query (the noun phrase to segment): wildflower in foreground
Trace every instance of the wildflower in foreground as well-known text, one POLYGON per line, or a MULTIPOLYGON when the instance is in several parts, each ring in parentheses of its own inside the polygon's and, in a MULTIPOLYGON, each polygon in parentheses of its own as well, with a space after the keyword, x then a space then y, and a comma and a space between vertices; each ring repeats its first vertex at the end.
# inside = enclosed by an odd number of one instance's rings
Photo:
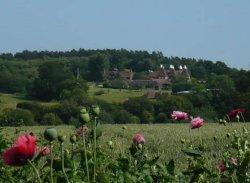
POLYGON ((230 163, 236 166, 238 165, 237 160, 237 158, 231 157, 230 159, 230 163))
POLYGON ((223 161, 221 161, 217 167, 217 168, 221 174, 222 173, 226 170, 226 167, 223 161))
POLYGON ((24 135, 19 136, 15 142, 12 147, 5 150, 2 155, 4 163, 7 165, 16 166, 21 166, 27 164, 28 160, 32 159, 36 152, 37 147, 36 146, 36 137, 28 134, 24 134, 24 135))
POLYGON ((83 133, 85 136, 87 134, 89 130, 87 126, 85 125, 83 125, 77 129, 76 130, 76 135, 78 138, 82 137, 83 133))
POLYGON ((134 135, 132 141, 133 139, 133 143, 136 145, 143 144, 146 142, 144 136, 142 134, 138 133, 134 135))
POLYGON ((187 120, 188 118, 188 114, 184 112, 180 111, 173 111, 172 115, 171 113, 171 118, 174 120, 187 120))
POLYGON ((194 118, 191 120, 191 129, 201 128, 199 127, 203 126, 204 122, 204 120, 202 118, 198 117, 194 118))
POLYGON ((232 119, 236 118, 236 116, 240 114, 244 114, 246 111, 247 110, 243 108, 240 108, 232 110, 228 113, 229 118, 232 119))
POLYGON ((39 155, 44 156, 46 156, 50 154, 50 150, 48 146, 47 148, 46 146, 42 148, 39 148, 38 151, 39 155))

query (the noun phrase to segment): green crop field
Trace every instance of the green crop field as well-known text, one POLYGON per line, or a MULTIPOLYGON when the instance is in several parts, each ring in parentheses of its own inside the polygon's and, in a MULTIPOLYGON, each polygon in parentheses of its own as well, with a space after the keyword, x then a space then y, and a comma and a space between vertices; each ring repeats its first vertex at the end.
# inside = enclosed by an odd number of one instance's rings
MULTIPOLYGON (((170 124, 138 125, 126 125, 127 129, 125 130, 122 129, 123 125, 103 125, 103 134, 98 142, 104 151, 111 151, 108 149, 107 142, 111 140, 113 141, 115 146, 113 152, 112 152, 114 156, 118 156, 118 154, 123 153, 130 146, 132 137, 134 133, 140 132, 145 136, 146 140, 146 146, 149 154, 156 156, 156 155, 160 155, 162 160, 166 161, 173 158, 181 165, 184 160, 184 156, 180 151, 185 148, 185 144, 181 143, 181 140, 185 140, 185 141, 193 144, 194 146, 200 144, 203 140, 206 151, 210 155, 216 154, 219 157, 224 152, 225 146, 229 139, 227 139, 226 134, 231 133, 235 130, 240 130, 244 127, 250 130, 250 123, 241 123, 229 124, 226 126, 213 123, 209 123, 205 124, 202 128, 194 130, 190 130, 189 124, 170 124), (216 142, 214 139, 215 135, 217 138, 216 142)), ((2 132, 7 139, 12 142, 15 137, 19 134, 32 132, 41 138, 43 131, 48 127, 42 126, 35 126, 31 127, 5 127, 2 132)), ((74 131, 74 126, 57 126, 59 134, 63 134, 69 137, 74 131)), ((66 143, 69 145, 69 138, 66 143)), ((250 135, 249 138, 250 141, 250 135)))

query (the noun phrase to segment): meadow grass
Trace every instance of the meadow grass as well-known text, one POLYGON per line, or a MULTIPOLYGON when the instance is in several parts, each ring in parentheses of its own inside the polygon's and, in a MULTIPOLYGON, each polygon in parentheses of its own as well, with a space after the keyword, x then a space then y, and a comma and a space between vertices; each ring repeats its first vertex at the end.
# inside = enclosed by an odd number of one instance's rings
POLYGON ((23 102, 35 102, 39 103, 43 105, 52 105, 57 103, 55 102, 44 102, 32 100, 25 98, 25 96, 20 94, 14 94, 0 93, 0 111, 6 108, 11 109, 15 108, 18 103, 23 102))
MULTIPOLYGON (((186 148, 187 144, 191 144, 194 146, 204 143, 204 147, 208 156, 211 157, 211 166, 215 166, 216 163, 225 151, 226 145, 230 140, 226 137, 226 133, 231 133, 235 130, 241 131, 244 127, 250 130, 250 123, 239 123, 229 124, 225 126, 214 123, 207 123, 202 127, 200 129, 190 130, 189 124, 180 124, 132 124, 126 125, 126 131, 122 128, 124 125, 112 125, 107 124, 103 125, 103 134, 98 143, 102 150, 107 153, 112 153, 112 157, 117 157, 121 153, 126 153, 131 144, 131 139, 135 133, 142 133, 145 137, 148 154, 154 156, 160 156, 160 161, 167 161, 174 158, 179 166, 184 165, 186 160, 186 155, 185 157, 181 150, 186 148), (113 150, 108 149, 107 141, 113 140, 114 146, 113 150), (181 140, 185 140, 187 143, 181 143, 181 140), (216 142, 214 139, 215 135, 217 138, 216 142), (217 158, 212 158, 215 154, 217 158)), ((32 127, 4 127, 3 132, 4 135, 11 143, 18 134, 32 132, 39 137, 41 137, 46 126, 34 126, 32 127)), ((66 143, 69 149, 69 136, 74 133, 74 126, 57 126, 58 132, 68 137, 66 143)), ((250 141, 250 134, 249 139, 250 141)))
POLYGON ((147 90, 136 90, 118 89, 104 88, 93 86, 95 85, 90 85, 89 88, 89 96, 94 98, 98 99, 111 103, 121 103, 130 98, 144 96, 142 95, 146 94, 147 90), (96 92, 100 92, 98 91, 103 91, 104 93, 100 95, 95 95, 96 92))

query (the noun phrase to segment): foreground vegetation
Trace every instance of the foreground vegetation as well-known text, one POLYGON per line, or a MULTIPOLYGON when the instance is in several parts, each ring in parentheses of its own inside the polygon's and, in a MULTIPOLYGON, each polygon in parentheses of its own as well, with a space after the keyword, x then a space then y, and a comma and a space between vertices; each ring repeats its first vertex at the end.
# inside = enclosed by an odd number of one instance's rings
MULTIPOLYGON (((53 178, 55 182, 80 182, 83 180, 88 181, 84 157, 84 149, 87 148, 88 158, 89 173, 91 181, 96 182, 192 182, 204 182, 208 181, 217 182, 229 181, 238 182, 249 182, 250 159, 249 154, 249 144, 245 141, 250 140, 250 136, 246 134, 250 129, 250 125, 246 123, 242 123, 223 125, 207 123, 201 128, 194 130, 190 130, 189 123, 160 125, 102 125, 102 136, 100 136, 100 128, 95 132, 97 135, 96 161, 93 147, 94 142, 93 136, 85 135, 87 145, 83 147, 82 144, 81 136, 76 140, 74 147, 69 138, 76 133, 74 126, 60 126, 56 127, 59 137, 59 142, 54 141, 53 153, 54 152, 53 178), (132 139, 133 135, 137 133, 144 135, 145 141, 141 144, 133 144, 132 139), (60 141, 64 143, 64 153, 65 169, 61 169, 62 161, 60 141), (237 158, 236 164, 230 164, 230 158, 237 158), (72 148, 75 147, 74 157, 74 161, 71 156, 72 148), (243 166, 242 175, 236 174, 243 166), (235 147, 235 143, 237 145, 237 141, 241 142, 235 147), (224 164, 220 164, 223 160, 224 164)), ((14 182, 18 179, 19 182, 39 182, 34 171, 31 170, 32 166, 27 165, 22 168, 11 168, 7 167, 0 171, 1 181, 14 182)), ((32 132, 38 137, 39 147, 50 144, 43 140, 43 133, 48 127, 38 127, 23 127, 15 128, 11 127, 2 129, 1 133, 6 140, 10 143, 19 135, 32 132)), ((51 182, 49 171, 50 158, 48 153, 46 157, 37 157, 30 164, 37 167, 39 172, 43 172, 40 176, 42 181, 47 182, 51 182)), ((0 151, 3 151, 5 144, 3 138, 1 141, 0 151)))
MULTIPOLYGON (((115 147, 113 153, 117 156, 120 152, 120 151, 124 152, 130 145, 132 136, 136 133, 141 133, 146 137, 147 143, 150 148, 148 149, 150 153, 155 154, 159 154, 162 160, 166 161, 172 158, 178 158, 180 152, 183 146, 182 140, 189 141, 194 145, 198 145, 201 141, 205 141, 210 154, 217 153, 222 155, 225 149, 225 146, 228 141, 226 137, 227 133, 231 133, 235 130, 240 130, 244 127, 250 131, 250 123, 237 123, 229 124, 225 126, 217 123, 207 123, 201 128, 195 131, 189 130, 189 123, 183 123, 179 124, 149 124, 139 125, 141 124, 112 125, 106 124, 102 125, 103 130, 103 134, 100 138, 99 144, 105 147, 104 149, 108 150, 108 146, 107 142, 111 140, 113 141, 115 147), (216 144, 214 141, 214 137, 218 138, 217 139, 216 144)), ((42 138, 44 130, 50 126, 32 126, 30 127, 5 127, 2 132, 4 136, 10 143, 14 139, 19 135, 23 133, 28 133, 32 132, 42 138)), ((75 126, 57 126, 58 133, 70 137, 71 134, 75 133, 75 126)), ((68 137, 65 143, 69 145, 69 139, 68 137)), ((250 134, 247 139, 250 140, 250 134)), ((178 164, 179 163, 183 162, 178 160, 178 164)))

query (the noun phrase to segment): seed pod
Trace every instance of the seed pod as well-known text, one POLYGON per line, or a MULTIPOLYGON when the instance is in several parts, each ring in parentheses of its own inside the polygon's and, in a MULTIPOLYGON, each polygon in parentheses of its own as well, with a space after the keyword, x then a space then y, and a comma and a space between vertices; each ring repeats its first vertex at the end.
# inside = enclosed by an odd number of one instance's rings
POLYGON ((87 113, 87 110, 84 106, 80 111, 80 113, 87 113))
POLYGON ((142 144, 138 144, 138 148, 141 149, 142 149, 143 145, 142 144))
POLYGON ((82 120, 84 123, 88 123, 90 121, 90 117, 88 113, 81 113, 80 116, 82 120))
POLYGON ((108 143, 109 148, 112 149, 113 149, 113 143, 114 142, 110 141, 108 143))
POLYGON ((71 135, 70 137, 70 141, 71 143, 75 143, 77 139, 76 136, 77 135, 71 135))
POLYGON ((66 140, 66 136, 62 135, 61 135, 59 136, 58 137, 58 141, 62 143, 66 140))
POLYGON ((44 138, 49 141, 52 141, 57 139, 58 133, 57 135, 57 130, 54 128, 47 128, 44 132, 44 138))
POLYGON ((93 105, 95 106, 92 106, 93 113, 96 117, 97 116, 100 114, 100 110, 99 106, 93 105))
POLYGON ((109 146, 113 146, 113 142, 111 141, 109 141, 108 144, 109 146))

